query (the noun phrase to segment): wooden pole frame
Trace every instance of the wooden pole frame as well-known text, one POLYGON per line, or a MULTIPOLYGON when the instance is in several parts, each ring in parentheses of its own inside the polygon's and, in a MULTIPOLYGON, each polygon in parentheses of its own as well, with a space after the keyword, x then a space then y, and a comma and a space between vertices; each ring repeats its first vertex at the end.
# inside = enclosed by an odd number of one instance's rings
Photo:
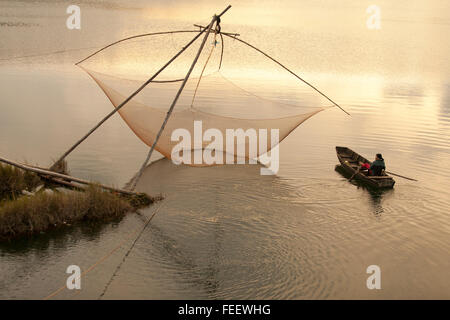
MULTIPOLYGON (((200 29, 198 30, 184 30, 166 31, 158 32, 146 33, 132 36, 121 39, 107 45, 99 49, 76 63, 74 64, 76 65, 80 64, 85 61, 104 50, 119 43, 133 39, 142 37, 158 35, 170 34, 183 33, 197 33, 203 31, 200 29)), ((239 36, 239 34, 235 33, 228 33, 224 32, 223 34, 228 34, 232 36, 239 36)), ((194 26, 201 28, 206 28, 199 25, 194 24, 194 26)))
MULTIPOLYGON (((54 170, 58 163, 62 162, 68 155, 84 141, 105 122, 113 115, 118 111, 124 106, 134 97, 141 91, 169 65, 179 56, 191 45, 206 31, 202 30, 185 46, 175 55, 162 67, 126 99, 99 122, 87 133, 79 140, 66 151, 50 168, 50 170, 54 170)), ((104 49, 105 49, 113 44, 111 44, 99 50, 95 53, 89 56, 90 57, 104 49)), ((129 39, 134 37, 130 37, 129 39)), ((83 61, 87 59, 81 60, 83 61)))
POLYGON ((232 7, 229 5, 223 12, 218 15, 214 15, 210 23, 207 28, 203 29, 202 32, 206 30, 206 33, 201 44, 196 56, 193 61, 189 70, 175 97, 159 130, 154 142, 151 147, 144 162, 141 167, 134 179, 131 185, 130 189, 132 192, 135 188, 138 181, 142 175, 145 168, 147 164, 150 159, 154 149, 164 129, 181 94, 198 60, 213 26, 222 15, 228 11, 232 7))
POLYGON ((49 180, 56 183, 67 186, 81 189, 81 187, 75 185, 70 182, 73 182, 85 185, 95 185, 103 189, 127 195, 137 195, 138 193, 126 190, 95 183, 82 179, 63 174, 32 166, 15 162, 6 158, 0 157, 0 161, 7 164, 18 168, 23 170, 32 172, 49 180))

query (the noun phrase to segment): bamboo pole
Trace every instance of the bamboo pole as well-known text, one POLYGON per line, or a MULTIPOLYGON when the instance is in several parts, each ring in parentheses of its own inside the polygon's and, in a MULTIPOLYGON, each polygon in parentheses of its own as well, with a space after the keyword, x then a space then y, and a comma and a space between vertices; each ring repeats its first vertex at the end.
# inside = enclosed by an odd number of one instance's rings
POLYGON ((348 181, 350 181, 360 172, 361 168, 361 166, 358 166, 357 170, 355 172, 348 181))
MULTIPOLYGON (((412 181, 418 182, 418 180, 413 178, 408 177, 394 173, 389 171, 385 171, 385 173, 395 176, 406 179, 412 181)), ((372 162, 368 161, 370 165, 371 163, 372 165, 372 162)))
POLYGON ((404 176, 394 173, 393 173, 389 171, 384 171, 387 173, 391 175, 392 175, 403 178, 408 180, 415 181, 417 182, 418 180, 404 176))
MULTIPOLYGON (((175 31, 166 31, 158 32, 146 33, 132 36, 121 39, 107 45, 99 49, 76 63, 74 64, 76 65, 80 64, 85 61, 104 50, 119 43, 129 40, 142 37, 158 35, 170 34, 183 33, 194 33, 201 32, 201 30, 177 30, 175 31)), ((234 36, 239 36, 239 34, 233 33, 228 33, 229 35, 234 36)), ((193 26, 199 27, 201 26, 193 24, 195 25, 193 26)))
POLYGON ((82 187, 81 185, 70 182, 56 178, 48 176, 42 176, 41 178, 55 184, 58 184, 64 187, 72 189, 75 189, 79 191, 86 191, 86 188, 82 187))
MULTIPOLYGON (((0 162, 8 164, 23 170, 33 172, 41 176, 44 176, 45 178, 49 177, 53 178, 51 180, 58 183, 62 181, 54 181, 58 179, 64 180, 62 182, 67 182, 72 181, 80 184, 89 185, 95 185, 103 189, 123 194, 130 195, 137 195, 138 193, 122 189, 119 189, 104 185, 95 183, 82 179, 59 173, 27 165, 23 164, 1 157, 0 158, 0 162)), ((71 185, 73 187, 77 186, 71 185)), ((59 184, 65 184, 61 183, 59 184)))
POLYGON ((162 67, 151 77, 126 99, 106 116, 98 123, 86 134, 71 147, 50 167, 50 170, 53 170, 59 162, 63 161, 67 156, 85 140, 96 130, 107 120, 119 110, 124 106, 134 97, 141 91, 155 78, 171 63, 187 49, 190 45, 196 41, 205 30, 202 30, 185 46, 175 55, 162 67))
MULTIPOLYGON (((223 14, 231 8, 230 4, 222 13, 218 15, 214 15, 209 25, 208 26, 207 31, 204 37, 196 56, 193 61, 190 68, 173 101, 169 109, 162 125, 156 137, 154 142, 151 147, 147 156, 139 171, 131 185, 130 191, 133 191, 145 168, 161 135, 168 121, 181 93, 183 90, 187 81, 195 66, 203 49, 213 25, 223 14)), ((206 30, 206 28, 202 30, 202 32, 206 30)))
POLYGON ((125 41, 137 38, 156 35, 172 34, 179 33, 194 33, 201 32, 201 30, 178 30, 174 31, 166 31, 158 32, 146 33, 132 36, 121 39, 107 45, 99 49, 81 60, 74 64, 76 65, 80 64, 85 61, 104 50, 110 47, 125 41))

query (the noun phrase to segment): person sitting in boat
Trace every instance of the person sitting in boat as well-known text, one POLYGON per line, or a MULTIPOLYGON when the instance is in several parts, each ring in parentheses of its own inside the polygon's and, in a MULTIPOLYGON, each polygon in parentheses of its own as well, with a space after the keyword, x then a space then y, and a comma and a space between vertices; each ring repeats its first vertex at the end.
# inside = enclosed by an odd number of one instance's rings
POLYGON ((360 162, 359 164, 360 166, 360 170, 370 176, 370 175, 375 176, 381 176, 383 172, 384 169, 385 171, 385 165, 384 160, 381 154, 376 154, 376 156, 375 160, 372 164, 360 162))
POLYGON ((369 169, 369 174, 375 176, 380 176, 382 175, 384 170, 386 169, 384 160, 382 156, 382 154, 378 153, 376 156, 374 163, 373 161, 369 169))

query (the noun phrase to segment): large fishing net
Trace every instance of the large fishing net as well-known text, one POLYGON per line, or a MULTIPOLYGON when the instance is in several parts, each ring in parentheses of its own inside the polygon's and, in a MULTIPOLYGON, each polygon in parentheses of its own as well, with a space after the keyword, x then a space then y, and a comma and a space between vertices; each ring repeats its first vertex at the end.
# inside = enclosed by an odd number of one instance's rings
MULTIPOLYGON (((155 148, 167 158, 190 165, 210 165, 225 162, 232 153, 237 161, 254 161, 273 148, 303 122, 327 107, 330 103, 291 74, 258 52, 235 39, 211 33, 195 67, 155 148), (208 151, 213 158, 202 157, 203 151, 208 151), (238 134, 244 132, 244 138, 238 134)), ((115 107, 119 105, 157 71, 195 36, 195 31, 140 37, 121 42, 102 51, 79 65, 94 79, 115 107)), ((149 146, 153 144, 169 108, 189 69, 201 43, 202 35, 137 95, 119 110, 120 115, 135 134, 149 146)))

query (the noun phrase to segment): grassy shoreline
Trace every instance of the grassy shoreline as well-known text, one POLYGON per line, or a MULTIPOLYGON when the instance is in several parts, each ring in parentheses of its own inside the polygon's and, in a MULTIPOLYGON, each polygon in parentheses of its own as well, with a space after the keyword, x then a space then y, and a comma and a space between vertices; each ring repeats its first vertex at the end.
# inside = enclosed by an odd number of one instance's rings
POLYGON ((13 200, 22 195, 23 190, 30 192, 32 192, 35 188, 44 183, 36 174, 29 172, 21 170, 12 166, 0 163, 0 204, 2 200, 13 200))
POLYGON ((122 217, 126 214, 148 206, 154 202, 162 199, 162 197, 150 197, 144 194, 140 194, 136 196, 125 196, 106 191, 94 185, 90 186, 83 192, 62 189, 54 190, 45 187, 45 182, 36 175, 10 166, 0 164, 0 242, 41 233, 53 229, 74 224, 80 222, 108 222, 122 217), (23 195, 23 190, 30 195, 23 195), (42 185, 40 190, 36 191, 42 185))

